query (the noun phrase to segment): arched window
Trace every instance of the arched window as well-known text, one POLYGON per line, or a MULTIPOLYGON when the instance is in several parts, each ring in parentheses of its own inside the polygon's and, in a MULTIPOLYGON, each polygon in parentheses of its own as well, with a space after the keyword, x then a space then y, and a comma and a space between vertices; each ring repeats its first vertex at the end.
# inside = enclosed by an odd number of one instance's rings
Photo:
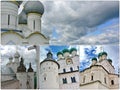
POLYGON ((111 85, 114 85, 114 80, 111 80, 111 85))
POLYGON ((63 80, 63 84, 66 84, 67 83, 67 79, 65 78, 61 79, 63 80))
POLYGON ((63 70, 64 74, 66 71, 64 68, 63 70))
POLYGON ((104 77, 104 82, 106 85, 106 77, 104 77))
POLYGON ((75 77, 71 77, 71 82, 73 83, 77 82, 76 81, 75 77))
POLYGON ((71 66, 70 69, 71 73, 73 70, 73 68, 71 66))
POLYGON ((93 79, 93 75, 91 75, 91 82, 93 79))

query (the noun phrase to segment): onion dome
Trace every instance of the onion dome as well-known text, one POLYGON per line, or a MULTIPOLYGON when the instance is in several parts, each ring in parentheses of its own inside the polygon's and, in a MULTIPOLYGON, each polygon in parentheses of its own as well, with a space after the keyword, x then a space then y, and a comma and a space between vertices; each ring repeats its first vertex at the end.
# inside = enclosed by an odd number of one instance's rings
POLYGON ((20 55, 17 51, 14 55, 15 58, 19 58, 20 56, 20 55))
POLYGON ((102 52, 102 55, 106 55, 107 57, 107 53, 106 52, 102 52))
POLYGON ((12 60, 14 58, 11 56, 10 55, 9 60, 12 60))
POLYGON ((24 10, 22 10, 22 11, 19 15, 19 24, 27 24, 27 16, 24 10))
POLYGON ((47 58, 44 60, 55 60, 53 58, 53 54, 49 51, 47 54, 47 58))
POLYGON ((57 55, 58 56, 59 55, 63 55, 63 53, 62 52, 58 52, 57 55))
POLYGON ((31 66, 31 62, 29 65, 28 72, 33 72, 33 70, 31 66))
POLYGON ((71 54, 73 51, 77 51, 77 49, 75 48, 71 48, 70 51, 71 54))
POLYGON ((20 65, 17 69, 17 72, 26 72, 26 68, 23 63, 23 58, 21 58, 20 65))
POLYGON ((109 63, 113 64, 112 63, 112 59, 107 59, 109 63))
POLYGON ((68 49, 64 49, 62 52, 65 53, 70 51, 68 49))
POLYGON ((39 1, 28 1, 25 5, 24 7, 25 11, 27 14, 30 13, 37 13, 42 15, 44 12, 44 8, 43 4, 39 1))
POLYGON ((102 53, 99 53, 98 55, 98 59, 101 55, 102 57, 102 53))
POLYGON ((93 60, 97 61, 97 58, 93 57, 95 58, 92 58, 92 62, 93 60))

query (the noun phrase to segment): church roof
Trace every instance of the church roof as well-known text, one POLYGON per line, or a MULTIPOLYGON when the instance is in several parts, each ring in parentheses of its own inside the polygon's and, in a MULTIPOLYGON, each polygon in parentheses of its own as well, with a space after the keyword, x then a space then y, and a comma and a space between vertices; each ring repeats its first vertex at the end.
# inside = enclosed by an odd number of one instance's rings
POLYGON ((25 4, 24 9, 27 14, 30 13, 38 13, 42 15, 44 12, 44 8, 43 4, 39 1, 29 1, 25 4))
POLYGON ((57 55, 58 56, 59 55, 63 55, 63 53, 62 52, 58 52, 57 55))
POLYGON ((55 62, 58 66, 59 69, 60 67, 60 66, 58 62, 53 59, 53 55, 50 50, 47 54, 47 58, 43 60, 40 64, 45 63, 43 62, 50 61, 55 62))
POLYGON ((63 49, 62 51, 63 53, 70 52, 68 49, 63 49))
POLYGON ((21 58, 20 65, 17 69, 17 72, 26 72, 26 68, 23 63, 23 58, 21 58))
POLYGON ((71 54, 73 51, 77 51, 77 49, 75 48, 71 48, 70 51, 71 54))
POLYGON ((97 61, 97 58, 93 57, 95 58, 92 58, 92 62, 93 60, 97 61))
POLYGON ((28 72, 33 72, 33 70, 31 66, 31 62, 29 65, 28 72))

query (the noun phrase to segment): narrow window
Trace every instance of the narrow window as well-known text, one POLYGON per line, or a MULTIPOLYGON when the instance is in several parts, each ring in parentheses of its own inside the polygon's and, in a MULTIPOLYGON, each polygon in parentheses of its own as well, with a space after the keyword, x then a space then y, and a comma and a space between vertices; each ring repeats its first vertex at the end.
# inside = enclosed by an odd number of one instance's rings
POLYGON ((79 71, 79 66, 77 66, 77 67, 79 71))
POLYGON ((93 80, 93 75, 91 75, 91 80, 93 80))
POLYGON ((33 22, 33 27, 35 30, 35 19, 33 22))
POLYGON ((63 70, 64 74, 66 71, 64 68, 63 70))
POLYGON ((111 85, 114 85, 114 81, 112 79, 111 81, 111 85))
POLYGON ((44 77, 45 82, 46 81, 46 77, 44 77))
POLYGON ((85 75, 83 78, 83 83, 85 83, 85 75))
POLYGON ((73 70, 72 66, 70 69, 71 73, 73 70))
POLYGON ((71 77, 71 82, 73 83, 77 82, 76 81, 75 77, 71 77))
POLYGON ((106 83, 106 76, 104 79, 104 83, 106 83))
POLYGON ((8 16, 8 25, 10 25, 10 13, 8 16))
POLYGON ((67 83, 67 79, 65 78, 61 79, 63 80, 63 84, 66 84, 67 83))

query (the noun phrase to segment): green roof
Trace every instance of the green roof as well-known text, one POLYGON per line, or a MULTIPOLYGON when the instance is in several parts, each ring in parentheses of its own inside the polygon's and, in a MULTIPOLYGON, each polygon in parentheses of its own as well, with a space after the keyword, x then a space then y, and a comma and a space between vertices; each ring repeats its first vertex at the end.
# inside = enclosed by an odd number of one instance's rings
POLYGON ((112 62, 112 59, 108 59, 109 62, 112 62))
POLYGON ((97 58, 93 57, 95 58, 92 58, 92 62, 93 60, 97 61, 97 58))
POLYGON ((61 51, 64 53, 69 52, 71 52, 67 49, 65 49, 61 51))
POLYGON ((62 55, 64 54, 62 52, 58 52, 57 55, 57 56, 61 54, 62 55))
POLYGON ((98 55, 98 59, 101 55, 102 57, 102 53, 99 53, 98 55))
POLYGON ((102 52, 102 55, 106 55, 107 57, 107 53, 106 52, 102 52))
POLYGON ((71 48, 70 51, 71 54, 73 51, 77 51, 77 49, 75 48, 71 48))

